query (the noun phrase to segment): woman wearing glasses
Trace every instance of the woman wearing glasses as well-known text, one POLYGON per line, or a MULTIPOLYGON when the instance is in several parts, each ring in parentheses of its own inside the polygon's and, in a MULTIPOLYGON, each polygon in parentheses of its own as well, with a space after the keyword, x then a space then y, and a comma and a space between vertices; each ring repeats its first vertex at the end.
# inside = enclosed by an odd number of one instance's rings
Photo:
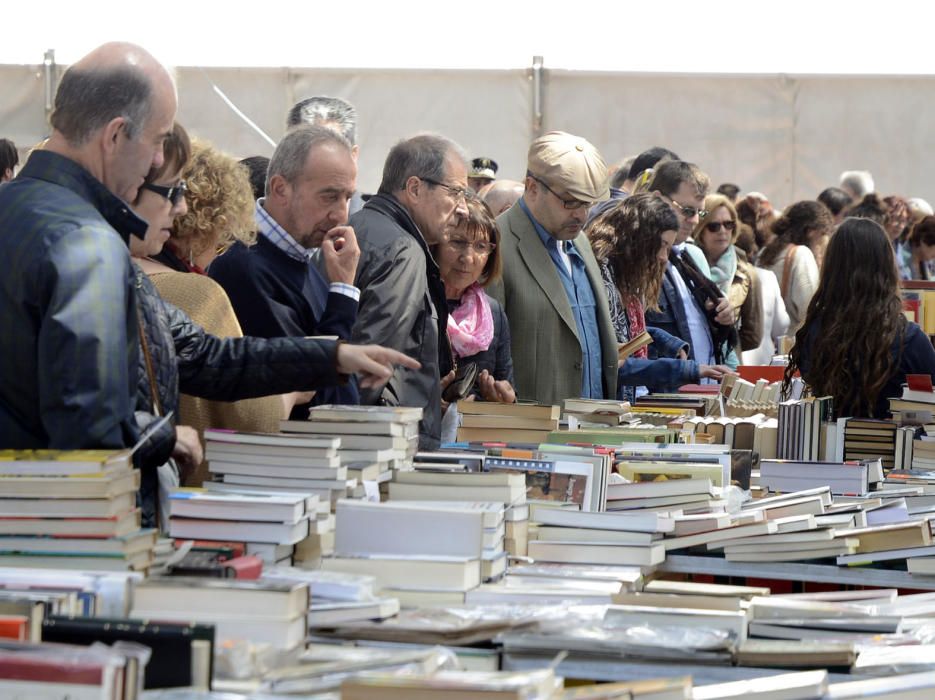
MULTIPOLYGON (((234 225, 239 230, 252 223, 252 193, 246 172, 234 161, 204 144, 192 146, 185 130, 177 123, 165 145, 165 163, 161 169, 150 173, 131 207, 150 224, 143 240, 131 238, 131 252, 139 268, 147 274, 161 297, 178 307, 208 333, 222 338, 243 336, 226 293, 218 284, 200 272, 216 254, 217 241, 226 238, 234 225), (187 234, 180 240, 176 234, 181 221, 187 234)), ((182 438, 200 450, 199 435, 208 427, 277 433, 280 419, 287 415, 287 399, 282 396, 270 396, 234 402, 220 402, 178 394, 178 388, 173 396, 166 400, 167 410, 176 410, 182 438)), ((185 484, 199 486, 208 476, 207 465, 198 457, 185 484)), ((149 326, 159 323, 151 314, 146 320, 149 326)), ((158 347, 161 339, 156 335, 152 344, 158 347)))
POLYGON ((833 220, 830 211, 820 202, 807 200, 798 202, 788 207, 771 228, 776 237, 759 253, 757 265, 773 272, 780 283, 780 291, 790 319, 789 332, 794 333, 803 323, 808 305, 818 285, 819 267, 814 250, 823 250, 833 229, 833 220))
POLYGON ((469 194, 466 201, 468 216, 446 234, 432 252, 436 258, 448 301, 448 335, 457 367, 463 367, 475 362, 478 371, 477 380, 472 394, 479 399, 493 402, 514 403, 515 397, 510 331, 506 315, 499 303, 485 293, 484 288, 500 276, 502 263, 498 249, 499 231, 495 220, 487 205, 474 195, 469 194))
POLYGON ((693 239, 704 254, 711 270, 711 278, 738 312, 740 350, 750 350, 759 346, 761 340, 762 322, 761 296, 754 269, 747 261, 744 253, 734 246, 739 232, 738 215, 731 201, 722 194, 708 195, 704 203, 704 212, 693 232, 693 239))

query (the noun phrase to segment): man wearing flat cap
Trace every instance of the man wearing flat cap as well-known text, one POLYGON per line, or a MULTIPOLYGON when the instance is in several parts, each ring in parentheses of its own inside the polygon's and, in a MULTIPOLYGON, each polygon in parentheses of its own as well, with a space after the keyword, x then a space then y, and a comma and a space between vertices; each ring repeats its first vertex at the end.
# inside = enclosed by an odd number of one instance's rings
POLYGON ((511 324, 513 358, 518 398, 556 405, 570 397, 613 398, 616 392, 617 368, 617 345, 600 272, 588 241, 582 231, 590 206, 608 196, 607 166, 593 145, 584 139, 564 132, 554 131, 537 138, 529 147, 525 191, 520 200, 497 219, 501 234, 503 281, 490 291, 503 305, 511 324))

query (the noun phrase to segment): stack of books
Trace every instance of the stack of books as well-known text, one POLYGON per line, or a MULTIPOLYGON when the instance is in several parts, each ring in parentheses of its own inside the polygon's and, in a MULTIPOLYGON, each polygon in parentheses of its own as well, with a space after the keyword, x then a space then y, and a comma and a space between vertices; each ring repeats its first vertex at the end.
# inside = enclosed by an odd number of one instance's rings
POLYGON ((856 418, 839 418, 836 427, 836 437, 835 459, 839 461, 848 460, 868 460, 879 459, 885 469, 894 469, 898 430, 897 424, 891 421, 856 418))
POLYGON ((677 443, 680 431, 658 426, 637 424, 632 426, 625 427, 584 429, 561 431, 554 431, 548 434, 547 442, 554 444, 574 444, 614 446, 629 443, 677 443))
POLYGON ((248 543, 246 553, 258 555, 267 563, 291 561, 294 545, 306 538, 313 529, 316 534, 333 529, 333 520, 329 514, 325 519, 318 520, 319 496, 311 494, 270 491, 218 492, 199 489, 180 489, 170 494, 170 535, 177 539, 186 539, 248 543))
POLYGON ((867 462, 827 462, 792 460, 769 460, 760 460, 760 473, 759 484, 761 488, 771 492, 782 493, 806 490, 817 486, 828 485, 832 494, 861 496, 870 492, 870 468, 867 462))
POLYGON ((559 508, 536 509, 535 518, 539 526, 531 529, 528 550, 529 557, 537 562, 652 567, 665 560, 665 548, 661 540, 662 534, 674 530, 674 521, 666 515, 650 511, 618 513, 583 512, 559 508))
POLYGON ((153 577, 135 585, 130 616, 136 618, 214 624, 218 641, 246 640, 255 643, 267 643, 277 649, 292 650, 304 645, 307 634, 307 616, 309 608, 309 590, 307 584, 264 580, 252 581, 229 579, 172 577, 165 578, 153 577))
POLYGON ((215 491, 242 491, 244 487, 285 492, 298 492, 317 495, 322 501, 332 504, 340 498, 347 497, 356 485, 356 480, 348 478, 347 466, 342 466, 337 453, 342 441, 335 437, 312 437, 296 434, 260 433, 210 429, 205 431, 206 455, 210 471, 217 481, 205 482, 205 488, 215 491))
POLYGON ((364 620, 382 620, 393 616, 400 611, 399 599, 378 596, 375 578, 371 576, 350 574, 335 571, 309 570, 287 567, 275 567, 264 572, 264 580, 288 583, 303 583, 309 585, 310 595, 309 608, 307 617, 309 628, 328 628, 348 622, 364 620))
POLYGON ((515 403, 510 404, 476 401, 458 401, 457 408, 460 416, 460 426, 457 433, 458 442, 484 442, 539 443, 544 441, 550 432, 558 429, 560 413, 559 406, 515 403))
MULTIPOLYGON (((507 553, 514 556, 525 556, 529 510, 527 504, 527 477, 523 474, 513 473, 509 471, 469 472, 448 471, 443 469, 418 468, 409 472, 397 472, 388 488, 388 501, 458 502, 460 508, 476 503, 491 504, 477 507, 492 508, 495 514, 502 509, 503 529, 502 542, 498 542, 498 536, 491 534, 488 538, 490 544, 483 549, 483 579, 499 577, 505 568, 505 558, 507 553)), ((500 515, 486 514, 488 524, 500 515)), ((484 526, 499 530, 500 523, 484 526)))
POLYGON ((308 421, 285 420, 280 424, 283 432, 325 437, 337 437, 342 440, 338 454, 341 465, 348 467, 348 476, 362 481, 374 481, 381 483, 388 480, 393 469, 410 469, 418 447, 418 425, 423 413, 422 408, 379 406, 323 405, 310 408, 308 421))
POLYGON ((0 451, 0 566, 70 569, 146 571, 152 565, 157 531, 140 528, 140 514, 136 506, 136 493, 139 486, 139 472, 133 469, 129 451, 14 451, 0 451))
POLYGON ((440 671, 430 675, 376 673, 359 675, 343 682, 340 695, 343 700, 439 700, 443 698, 495 698, 505 700, 523 700, 528 699, 545 700, 562 697, 563 679, 555 676, 554 671, 549 668, 532 671, 522 672, 496 671, 492 672, 440 671))
POLYGON ((384 595, 399 599, 403 606, 421 605, 423 600, 431 601, 434 596, 452 602, 463 602, 463 593, 481 584, 481 563, 485 531, 485 512, 481 510, 425 506, 418 503, 408 504, 380 503, 348 500, 339 502, 336 513, 335 555, 321 560, 323 570, 373 576, 384 595))
POLYGON ((821 459, 824 455, 821 439, 822 424, 831 420, 833 411, 833 402, 831 397, 819 397, 780 402, 778 414, 777 457, 783 459, 813 461, 821 459))
POLYGON ((720 497, 720 490, 713 487, 710 479, 682 478, 684 479, 641 480, 625 483, 610 483, 607 488, 606 511, 656 511, 673 514, 686 514, 696 512, 709 512, 716 509, 722 509, 726 504, 720 497))
POLYGON ((569 420, 569 427, 574 428, 571 418, 581 427, 617 426, 637 422, 640 418, 631 412, 631 406, 628 402, 618 401, 580 398, 582 399, 564 399, 562 415, 569 420))

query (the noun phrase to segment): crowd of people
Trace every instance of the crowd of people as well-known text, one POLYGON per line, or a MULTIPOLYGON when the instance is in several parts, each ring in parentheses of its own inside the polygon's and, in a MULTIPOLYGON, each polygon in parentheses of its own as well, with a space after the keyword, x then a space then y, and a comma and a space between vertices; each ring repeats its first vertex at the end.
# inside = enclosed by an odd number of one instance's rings
POLYGON ((282 417, 306 417, 310 405, 342 403, 421 407, 420 447, 433 450, 454 434, 457 400, 558 403, 569 397, 631 400, 648 391, 671 391, 686 383, 717 381, 744 364, 769 364, 786 335, 795 338, 788 372, 800 371, 814 391, 834 396, 839 410, 879 417, 907 371, 935 372, 935 349, 900 310, 898 279, 935 279, 935 216, 925 201, 876 195, 868 172, 844 172, 839 186, 776 212, 766 196, 725 183, 714 192, 703 169, 665 148, 651 147, 613 170, 588 139, 552 131, 532 140, 521 180, 498 179, 495 160, 469 157, 456 142, 435 133, 402 139, 387 153, 378 192, 363 196, 357 188, 357 111, 343 99, 312 96, 291 108, 274 154, 236 160, 176 123, 177 93, 170 73, 139 46, 114 42, 98 48, 65 71, 57 91, 47 140, 35 147, 19 171, 16 147, 0 139, 0 193, 0 253, 10 266, 0 285, 0 439, 4 448, 123 448, 136 445, 145 522, 159 522, 162 490, 205 479, 200 433, 207 427, 275 432, 282 417), (646 332, 653 342, 622 359, 618 348, 646 332))

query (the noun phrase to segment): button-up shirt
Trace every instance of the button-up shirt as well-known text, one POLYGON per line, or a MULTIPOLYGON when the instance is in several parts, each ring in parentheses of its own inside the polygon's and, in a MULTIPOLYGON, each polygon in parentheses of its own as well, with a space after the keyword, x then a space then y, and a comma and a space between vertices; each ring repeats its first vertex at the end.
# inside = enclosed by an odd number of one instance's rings
POLYGON ((581 360, 578 364, 582 371, 581 397, 600 399, 604 398, 602 366, 602 350, 597 315, 597 303, 583 259, 571 241, 560 241, 552 236, 532 215, 524 201, 519 199, 520 206, 529 218, 537 234, 549 253, 566 293, 576 322, 577 334, 581 348, 581 360))
MULTIPOLYGON (((677 292, 682 302, 685 311, 691 337, 690 340, 693 352, 693 357, 699 364, 714 364, 714 350, 707 318, 701 309, 678 270, 673 268, 672 264, 668 263, 677 292)), ((686 244, 673 246, 673 252, 681 258, 686 244)))
POLYGON ((0 258, 5 262, 0 288, 0 447, 74 449, 95 447, 118 448, 130 445, 136 435, 133 418, 138 377, 138 339, 134 278, 127 243, 129 234, 144 235, 148 225, 78 163, 50 151, 34 151, 16 179, 0 187, 0 258))
MULTIPOLYGON (((269 214, 264 205, 265 199, 261 198, 256 202, 255 217, 258 227, 258 233, 264 236, 279 249, 294 259, 304 262, 309 265, 310 274, 314 275, 316 283, 321 275, 312 263, 315 253, 315 249, 307 249, 299 243, 269 214)), ((338 282, 331 282, 328 291, 343 294, 359 302, 360 296, 360 290, 355 286, 338 282)), ((320 315, 324 307, 315 311, 320 315)))

